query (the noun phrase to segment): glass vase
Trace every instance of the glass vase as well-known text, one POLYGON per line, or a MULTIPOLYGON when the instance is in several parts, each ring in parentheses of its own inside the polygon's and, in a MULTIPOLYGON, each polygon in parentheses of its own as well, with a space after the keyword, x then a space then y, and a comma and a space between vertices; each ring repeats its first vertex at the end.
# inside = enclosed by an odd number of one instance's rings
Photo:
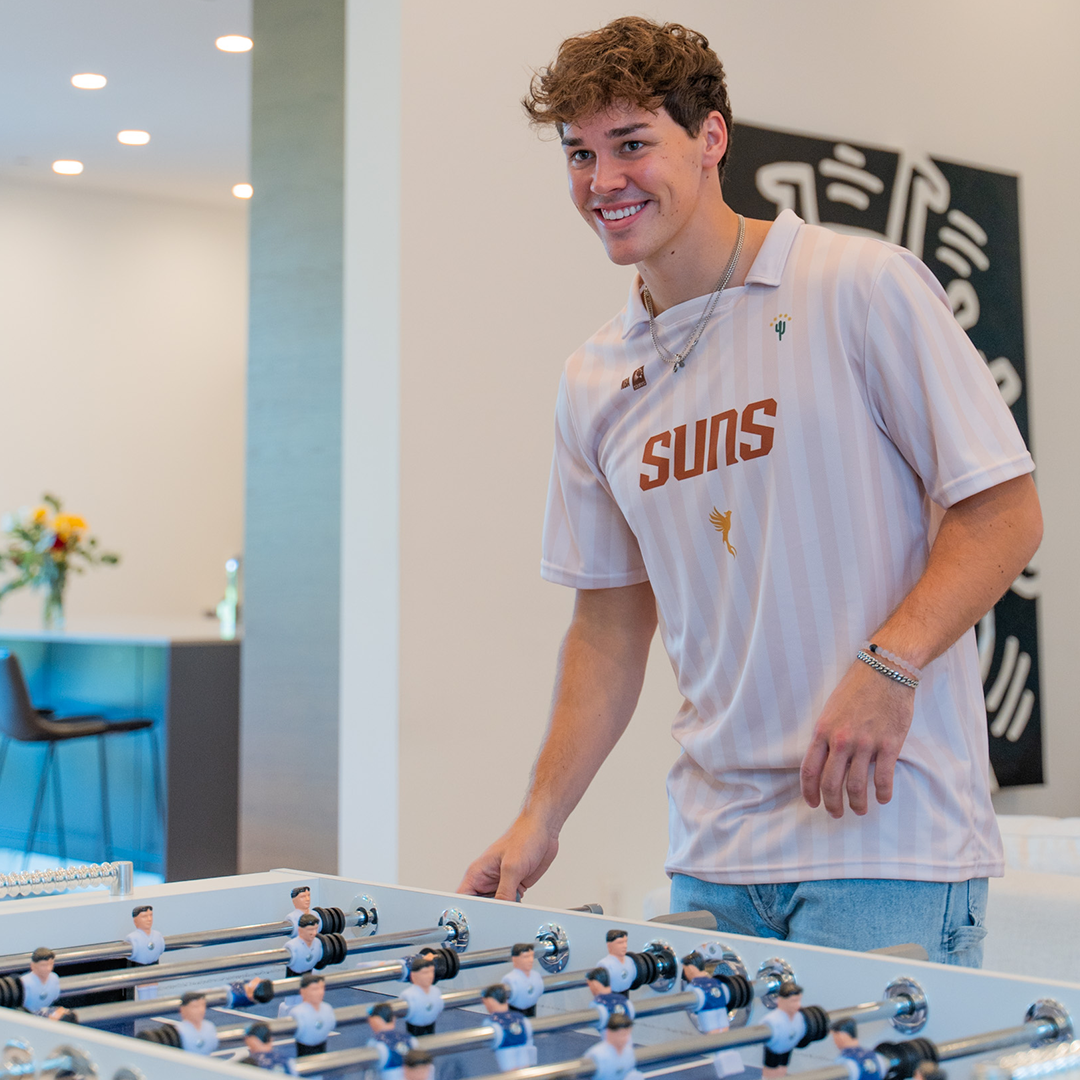
POLYGON ((43 622, 45 630, 63 630, 65 622, 63 588, 51 587, 46 591, 43 609, 43 622))

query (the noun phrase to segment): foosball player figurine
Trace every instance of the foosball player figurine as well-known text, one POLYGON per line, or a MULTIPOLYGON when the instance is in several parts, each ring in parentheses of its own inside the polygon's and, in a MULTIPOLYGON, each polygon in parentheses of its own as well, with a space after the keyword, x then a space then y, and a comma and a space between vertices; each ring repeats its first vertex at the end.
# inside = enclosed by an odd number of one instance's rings
POLYGON ((609 974, 611 991, 627 994, 637 975, 637 967, 632 958, 627 957, 628 941, 627 931, 616 928, 608 931, 606 935, 607 955, 598 962, 598 966, 606 968, 609 974))
POLYGON ((924 1060, 918 1064, 915 1070, 914 1075, 915 1080, 947 1080, 947 1073, 937 1062, 930 1060, 924 1060))
POLYGON ((297 1025, 295 1036, 298 1057, 325 1052, 328 1035, 336 1029, 336 1019, 332 1007, 324 1001, 325 991, 325 977, 312 971, 302 975, 300 989, 301 1003, 289 1010, 297 1025))
POLYGON ((642 1075, 636 1068, 636 1061, 632 1040, 632 1030, 633 1022, 628 1016, 618 1014, 611 1016, 606 1026, 603 1039, 588 1049, 584 1055, 595 1061, 596 1069, 592 1080, 641 1080, 642 1075))
POLYGON ((371 1006, 368 1015, 368 1023, 372 1036, 366 1045, 379 1053, 379 1069, 383 1080, 403 1080, 403 1061, 406 1054, 414 1047, 415 1039, 396 1030, 394 1013, 390 1004, 383 1002, 371 1006))
POLYGON ((537 1060, 531 1025, 527 1017, 510 1006, 508 989, 503 982, 487 987, 482 993, 482 1002, 496 1031, 493 1046, 498 1067, 503 1072, 535 1065, 537 1060))
POLYGON ((880 1080, 888 1070, 887 1064, 875 1051, 864 1048, 858 1042, 857 1024, 851 1019, 844 1019, 833 1022, 830 1026, 832 1037, 838 1051, 837 1064, 844 1065, 848 1070, 852 1080, 880 1080))
POLYGON ((134 928, 124 939, 131 945, 130 965, 146 966, 155 964, 159 962, 165 950, 165 943, 163 935, 153 928, 153 907, 149 905, 139 905, 132 909, 134 928))
POLYGON ((417 1049, 410 1049, 403 1058, 403 1070, 404 1080, 433 1080, 434 1074, 434 1058, 430 1053, 417 1049))
POLYGON ((298 918, 297 936, 288 940, 284 946, 292 955, 286 969, 286 977, 296 977, 313 970, 323 957, 323 944, 317 938, 319 923, 318 916, 306 912, 298 918))
POLYGON ((230 1008, 237 1009, 251 1006, 257 1003, 266 1003, 274 997, 273 983, 269 980, 256 977, 244 982, 234 982, 229 984, 227 988, 229 996, 226 1005, 230 1008))
POLYGON ((322 922, 317 913, 310 912, 311 904, 311 893, 310 886, 297 886, 291 890, 291 897, 293 909, 286 917, 293 925, 291 936, 296 937, 298 930, 298 921, 304 915, 310 913, 316 918, 318 928, 316 932, 322 932, 322 922))
POLYGON ((605 1029, 610 1018, 615 1015, 625 1015, 632 1020, 635 1014, 632 1003, 626 995, 612 992, 610 988, 610 976, 607 968, 597 967, 586 972, 586 984, 593 997, 593 1004, 598 1010, 597 1028, 601 1030, 605 1029))
MULTIPOLYGON (((705 1033, 728 1030, 729 1024, 729 1014, 730 992, 727 986, 709 974, 706 960, 700 952, 694 950, 681 959, 683 979, 698 998, 698 1006, 691 1015, 693 1022, 700 1032, 705 1033)), ((715 1069, 721 1078, 743 1072, 745 1068, 741 1055, 735 1049, 719 1051, 713 1055, 715 1069)))
POLYGON ((534 969, 535 955, 535 946, 531 943, 515 943, 511 948, 511 956, 512 968, 502 976, 501 981, 508 988, 508 1002, 510 1009, 528 1017, 535 1016, 537 1003, 544 991, 543 975, 534 969))
POLYGON ((204 993, 191 991, 182 995, 179 1011, 182 1020, 176 1025, 179 1035, 181 1048, 190 1052, 202 1055, 210 1055, 219 1047, 216 1026, 205 1018, 207 1008, 204 993))
POLYGON ((288 1062, 291 1058, 280 1048, 274 1046, 269 1026, 263 1022, 254 1022, 245 1031, 244 1041, 249 1056, 239 1060, 238 1064, 256 1067, 282 1073, 289 1071, 288 1062))
POLYGON ((51 949, 42 947, 34 950, 30 962, 30 971, 19 976, 23 993, 22 1009, 51 1019, 62 1020, 73 1020, 73 1014, 64 1007, 52 1007, 60 993, 59 978, 54 970, 55 955, 51 949))
POLYGON ((803 991, 795 982, 786 982, 778 989, 776 1006, 762 1017, 762 1022, 770 1026, 774 1033, 764 1045, 764 1060, 762 1074, 763 1079, 785 1076, 792 1051, 806 1034, 806 1019, 800 1011, 803 991))
POLYGON ((443 1002, 441 992, 434 984, 436 972, 434 960, 427 954, 421 954, 410 959, 409 964, 409 984, 399 993, 399 998, 407 1003, 408 1009, 405 1015, 406 1028, 410 1035, 419 1036, 434 1033, 436 1020, 443 1010, 443 1002))

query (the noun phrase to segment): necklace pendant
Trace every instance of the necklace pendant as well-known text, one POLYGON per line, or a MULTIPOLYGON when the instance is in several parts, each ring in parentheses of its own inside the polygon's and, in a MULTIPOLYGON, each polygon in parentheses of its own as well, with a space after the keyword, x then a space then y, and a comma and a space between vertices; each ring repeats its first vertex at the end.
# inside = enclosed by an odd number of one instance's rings
POLYGON ((685 362, 685 358, 679 358, 674 364, 672 369, 673 373, 678 371, 684 366, 685 362))

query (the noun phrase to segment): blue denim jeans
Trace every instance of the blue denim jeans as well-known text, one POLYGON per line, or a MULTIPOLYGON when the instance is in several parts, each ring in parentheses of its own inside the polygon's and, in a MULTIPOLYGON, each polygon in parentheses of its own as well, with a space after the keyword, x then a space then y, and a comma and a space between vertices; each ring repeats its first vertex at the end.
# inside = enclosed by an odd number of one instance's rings
POLYGON ((941 883, 903 880, 843 879, 757 885, 714 884, 676 873, 671 880, 671 911, 709 910, 716 916, 719 931, 860 951, 907 943, 924 945, 931 961, 980 968, 988 884, 985 878, 956 883, 941 883))

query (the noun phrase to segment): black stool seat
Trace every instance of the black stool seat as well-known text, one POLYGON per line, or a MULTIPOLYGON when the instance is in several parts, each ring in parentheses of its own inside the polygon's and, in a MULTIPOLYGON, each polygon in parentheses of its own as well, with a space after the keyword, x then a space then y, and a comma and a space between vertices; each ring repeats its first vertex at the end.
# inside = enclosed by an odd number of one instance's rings
POLYGON ((146 731, 150 738, 156 805, 159 817, 163 817, 159 768, 154 720, 149 718, 107 719, 99 715, 78 715, 59 717, 50 709, 34 708, 18 658, 8 650, 0 650, 0 736, 4 737, 0 750, 0 776, 3 770, 10 740, 28 743, 46 743, 48 747, 39 782, 26 850, 27 858, 33 848, 50 771, 54 774, 54 805, 59 829, 61 858, 66 860, 66 840, 63 823, 59 765, 55 758, 56 743, 91 737, 98 737, 103 830, 107 860, 112 861, 112 841, 109 808, 108 775, 104 736, 146 731))
POLYGON ((83 715, 63 717, 45 716, 39 715, 35 725, 38 729, 36 734, 21 741, 56 741, 77 738, 145 730, 154 726, 154 720, 147 718, 139 718, 120 720, 109 720, 97 715, 83 715))

